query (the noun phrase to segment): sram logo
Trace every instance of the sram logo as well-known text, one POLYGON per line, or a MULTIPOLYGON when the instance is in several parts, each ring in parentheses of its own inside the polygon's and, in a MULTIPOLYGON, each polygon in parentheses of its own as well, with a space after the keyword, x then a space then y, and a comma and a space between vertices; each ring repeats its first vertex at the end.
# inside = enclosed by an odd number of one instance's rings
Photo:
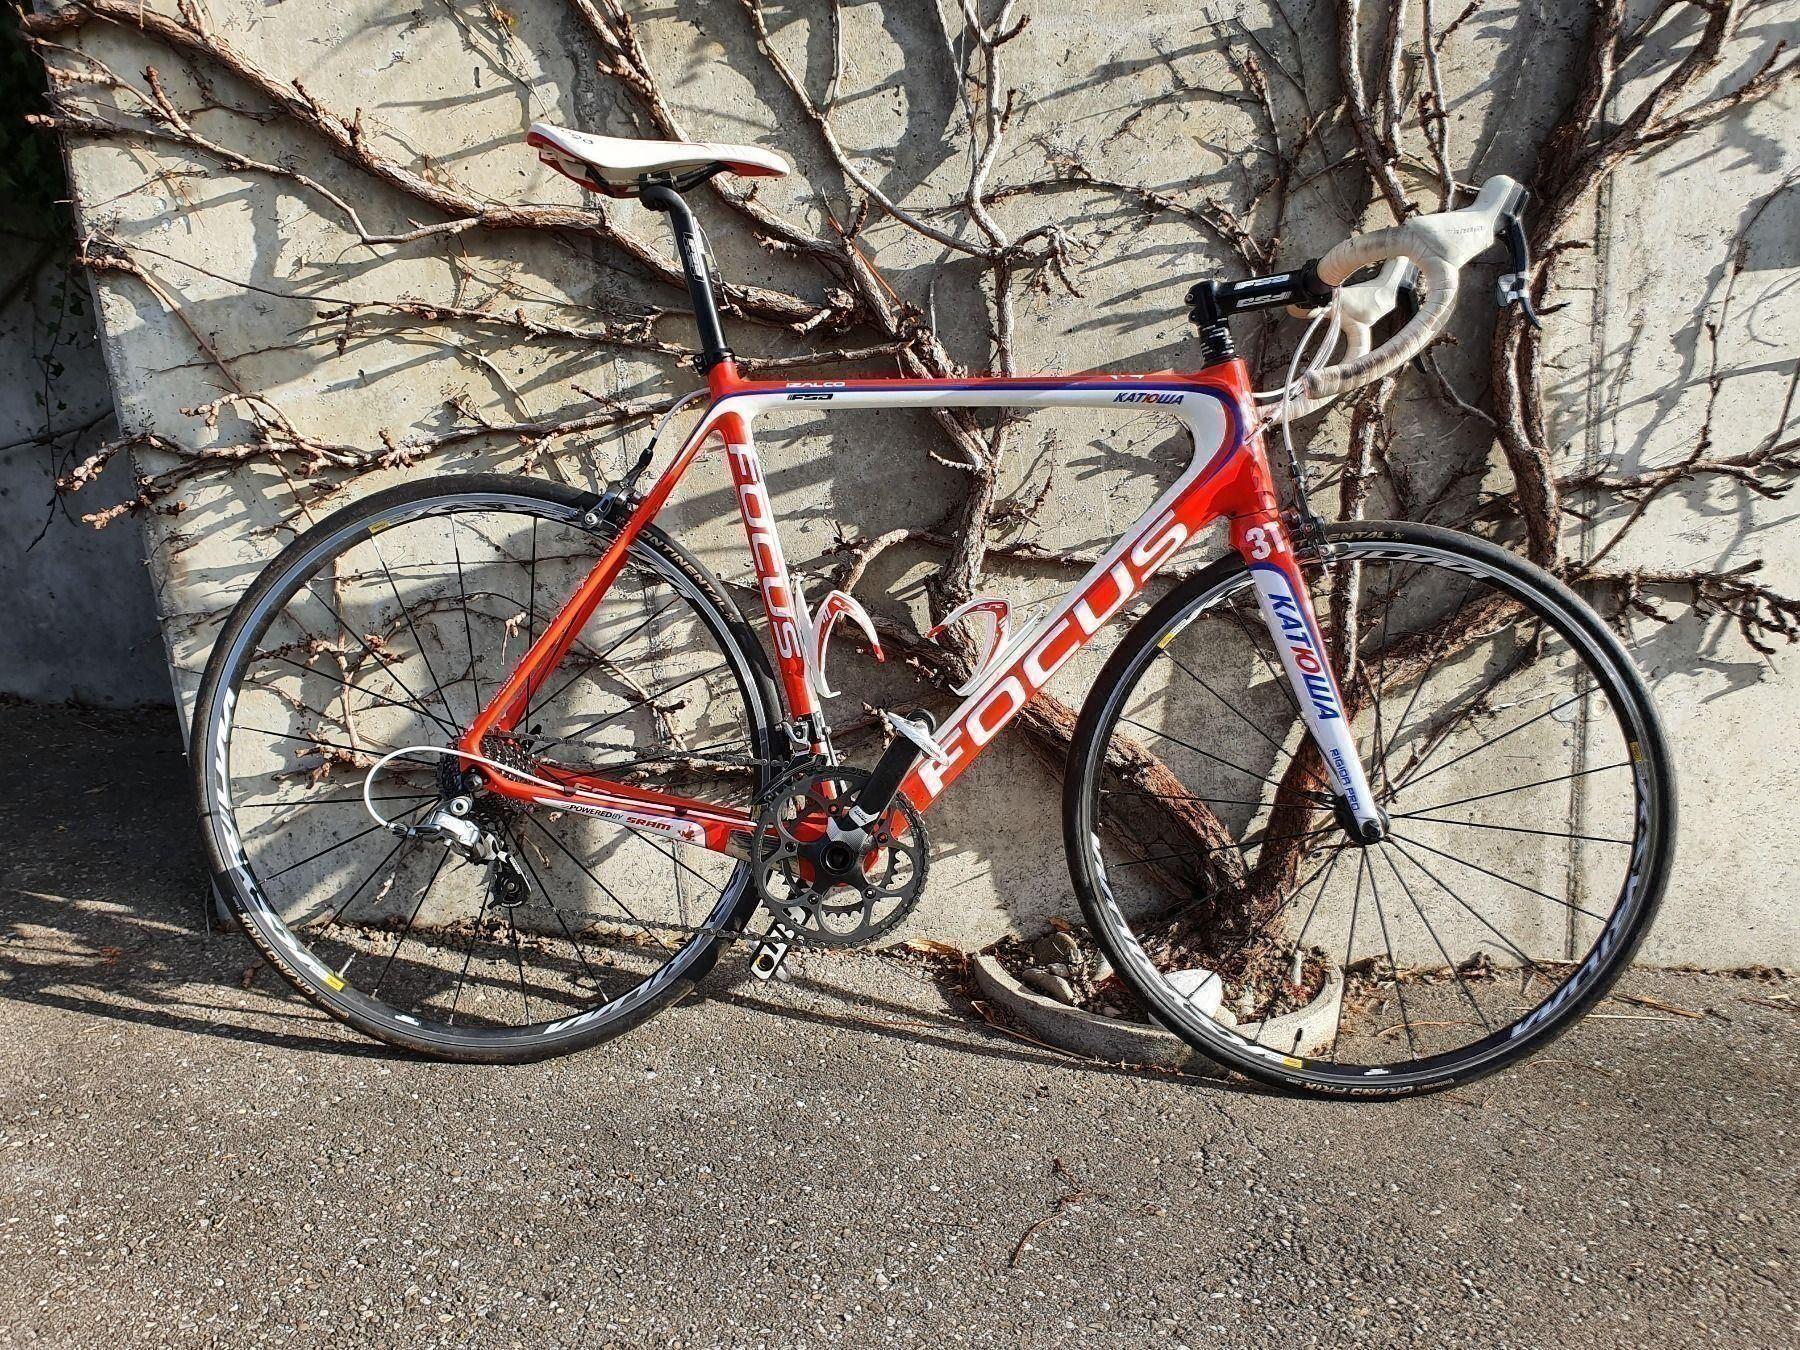
POLYGON ((1063 664, 1140 591, 1154 571, 1180 549, 1189 537, 1189 528, 1170 511, 1165 513, 1044 630, 1043 634, 1000 681, 978 697, 968 712, 937 738, 945 753, 941 759, 921 761, 917 773, 930 800, 940 794, 972 747, 979 749, 996 736, 1063 664))
POLYGON ((534 799, 538 804, 595 818, 637 829, 649 830, 694 845, 704 846, 706 839, 704 828, 696 822, 614 808, 566 798, 539 796, 534 799))

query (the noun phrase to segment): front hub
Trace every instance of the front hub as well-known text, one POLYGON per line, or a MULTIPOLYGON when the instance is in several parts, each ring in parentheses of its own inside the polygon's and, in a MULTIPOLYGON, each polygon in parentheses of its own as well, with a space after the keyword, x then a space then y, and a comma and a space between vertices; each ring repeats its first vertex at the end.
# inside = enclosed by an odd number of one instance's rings
POLYGON ((1358 822, 1345 797, 1337 796, 1332 799, 1335 821, 1353 844, 1365 848, 1383 841, 1390 834, 1390 819, 1387 813, 1379 807, 1375 808, 1379 821, 1364 824, 1358 822))

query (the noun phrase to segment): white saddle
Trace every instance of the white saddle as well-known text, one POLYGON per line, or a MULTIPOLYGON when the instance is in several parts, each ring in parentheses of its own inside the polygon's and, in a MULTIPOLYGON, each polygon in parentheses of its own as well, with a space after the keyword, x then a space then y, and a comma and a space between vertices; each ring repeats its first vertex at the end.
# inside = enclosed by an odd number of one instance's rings
POLYGON ((759 147, 702 142, 651 141, 589 134, 542 123, 532 124, 526 142, 538 150, 541 161, 592 190, 624 196, 654 177, 675 177, 695 171, 714 170, 749 176, 784 176, 791 168, 782 156, 759 147))

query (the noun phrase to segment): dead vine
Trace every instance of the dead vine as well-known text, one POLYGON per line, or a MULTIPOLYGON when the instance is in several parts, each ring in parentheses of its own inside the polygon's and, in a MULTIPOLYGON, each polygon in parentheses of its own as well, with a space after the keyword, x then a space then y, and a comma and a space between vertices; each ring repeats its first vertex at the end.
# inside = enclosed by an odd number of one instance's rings
MULTIPOLYGON (((1076 295, 1078 263, 1100 245, 1059 222, 1019 227, 1015 204, 1071 197, 1132 218, 1191 222, 1247 271, 1278 264, 1297 195, 1338 204, 1345 228, 1462 203, 1443 58, 1482 0, 1445 17, 1430 0, 1338 0, 1332 72, 1308 68, 1298 30, 1262 33, 1216 24, 1210 36, 1239 83, 1221 96, 1254 110, 1262 145, 1244 158, 1239 187, 1132 183, 1094 171, 1066 147, 1048 151, 1049 175, 1008 176, 1027 111, 1006 67, 1032 16, 1013 0, 957 0, 940 17, 968 168, 950 201, 930 208, 909 203, 840 138, 843 15, 828 6, 832 61, 822 81, 759 0, 735 0, 746 41, 763 62, 758 78, 832 208, 819 229, 723 178, 708 189, 740 228, 809 279, 798 288, 726 284, 722 306, 769 351, 744 358, 751 368, 875 364, 920 377, 963 373, 936 321, 936 294, 907 295, 869 238, 876 220, 982 277, 960 302, 981 307, 988 367, 1003 373, 1026 368, 1019 308, 1054 290, 1076 295)), ((299 77, 261 65, 215 26, 197 0, 158 10, 138 0, 76 0, 23 22, 50 73, 50 111, 39 120, 66 139, 152 150, 181 166, 161 173, 280 182, 374 259, 506 231, 585 241, 637 271, 655 298, 625 313, 572 312, 533 296, 465 300, 268 289, 313 311, 295 341, 332 350, 398 333, 427 335, 473 361, 485 361, 475 339, 577 351, 602 345, 678 365, 689 361, 674 261, 605 202, 527 206, 496 202, 371 125, 362 108, 328 107, 299 77), (221 74, 254 103, 185 105, 155 63, 126 79, 79 45, 94 24, 150 38, 204 90, 221 74), (248 153, 218 127, 234 118, 285 125, 313 146, 313 159, 290 163, 248 153), (416 219, 377 221, 377 209, 337 185, 346 174, 390 193, 416 219)), ((1513 480, 1506 513, 1520 519, 1525 554, 1614 602, 1615 612, 1667 621, 1686 607, 1731 621, 1758 652, 1800 638, 1800 604, 1735 571, 1600 566, 1661 497, 1726 482, 1762 498, 1787 492, 1800 462, 1791 426, 1793 384, 1774 430, 1752 450, 1718 452, 1707 429, 1688 458, 1640 471, 1561 468, 1548 431, 1541 337, 1510 312, 1496 320, 1486 354, 1487 390, 1464 393, 1433 363, 1424 389, 1481 438, 1434 493, 1396 466, 1396 381, 1356 399, 1337 485, 1337 512, 1348 519, 1385 509, 1462 524, 1468 513, 1462 486, 1481 480, 1497 452, 1513 480), (1568 558, 1564 529, 1569 516, 1624 518, 1594 557, 1568 558)), ((1532 295, 1551 312, 1597 190, 1632 160, 1665 150, 1793 80, 1797 60, 1777 41, 1737 80, 1716 81, 1748 6, 1735 0, 1669 1, 1633 30, 1623 0, 1597 0, 1552 130, 1509 169, 1531 188, 1532 295)), ((60 484, 77 492, 123 451, 153 451, 128 503, 90 518, 98 525, 129 511, 175 511, 194 480, 256 461, 278 467, 304 502, 373 469, 423 462, 454 448, 516 446, 533 462, 559 442, 632 424, 663 409, 666 400, 599 398, 580 416, 499 415, 468 398, 449 399, 441 426, 382 429, 358 445, 308 435, 273 400, 235 378, 235 357, 187 325, 225 387, 219 398, 188 410, 199 426, 233 418, 237 442, 200 448, 138 431, 106 444, 60 484)), ((840 585, 856 587, 877 557, 896 548, 928 553, 934 619, 981 590, 994 566, 1085 566, 1093 555, 1034 542, 1037 504, 1001 496, 1020 424, 939 411, 933 457, 960 475, 949 511, 933 526, 839 542, 840 585)), ((690 136, 626 0, 568 0, 600 71, 623 96, 644 135, 690 136)), ((252 283, 95 231, 80 241, 78 264, 148 293, 185 324, 181 285, 194 271, 253 290, 252 283)), ((909 627, 883 622, 910 665, 939 686, 968 671, 972 647, 924 643, 909 627)), ((1059 771, 1075 718, 1066 703, 1040 695, 1023 720, 1034 748, 1059 771)), ((1218 836, 1216 819, 1164 821, 1201 844, 1218 836)), ((1268 324, 1250 350, 1261 374, 1279 354, 1268 324)), ((1742 241, 1714 323, 1723 323, 1742 258, 1742 241)), ((1714 330, 1713 399, 1723 382, 1714 330)), ((1149 755, 1125 772, 1156 777, 1149 755)))

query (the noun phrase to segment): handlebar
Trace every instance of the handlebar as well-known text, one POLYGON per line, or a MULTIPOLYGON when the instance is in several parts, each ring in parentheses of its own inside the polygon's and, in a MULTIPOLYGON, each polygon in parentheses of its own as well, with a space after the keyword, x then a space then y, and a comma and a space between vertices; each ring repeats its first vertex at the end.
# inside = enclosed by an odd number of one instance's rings
POLYGON ((1416 216, 1392 227, 1352 237, 1297 271, 1235 282, 1204 281, 1189 290, 1190 316, 1198 323, 1213 355, 1231 353, 1224 320, 1243 310, 1290 303, 1292 313, 1304 315, 1335 304, 1337 328, 1344 334, 1346 355, 1338 364, 1308 372, 1285 406, 1289 417, 1314 410, 1338 395, 1383 377, 1420 353, 1447 323, 1457 298, 1459 270, 1501 238, 1509 245, 1513 269, 1498 280, 1501 305, 1517 303, 1535 326, 1526 285, 1529 262, 1521 216, 1528 194, 1515 180, 1499 175, 1484 183, 1473 204, 1459 210, 1416 216), (1373 329, 1384 316, 1418 296, 1422 284, 1423 298, 1398 333, 1379 347, 1373 347, 1373 329), (1370 267, 1380 267, 1373 276, 1352 284, 1351 278, 1370 267))
POLYGON ((1379 348, 1305 376, 1304 397, 1315 403, 1385 376, 1422 351, 1448 321, 1457 297, 1459 270, 1485 250, 1504 232, 1522 239, 1522 231, 1507 229, 1518 217, 1526 197, 1523 187, 1508 177, 1496 176, 1483 185, 1474 203, 1460 210, 1414 217, 1398 225, 1345 240, 1319 260, 1316 270, 1320 283, 1335 289, 1362 268, 1401 257, 1417 265, 1426 294, 1418 311, 1400 332, 1379 348))
MULTIPOLYGON (((1339 287, 1336 292, 1337 324, 1343 339, 1345 366, 1368 355, 1372 351, 1374 329, 1391 313, 1400 308, 1411 319, 1419 310, 1420 269, 1407 258, 1397 256, 1388 260, 1370 280, 1339 287)), ((1297 419, 1321 408, 1330 401, 1330 397, 1313 398, 1303 393, 1288 398, 1283 416, 1297 419)), ((1288 307, 1290 316, 1308 318, 1312 311, 1297 305, 1288 307)))

